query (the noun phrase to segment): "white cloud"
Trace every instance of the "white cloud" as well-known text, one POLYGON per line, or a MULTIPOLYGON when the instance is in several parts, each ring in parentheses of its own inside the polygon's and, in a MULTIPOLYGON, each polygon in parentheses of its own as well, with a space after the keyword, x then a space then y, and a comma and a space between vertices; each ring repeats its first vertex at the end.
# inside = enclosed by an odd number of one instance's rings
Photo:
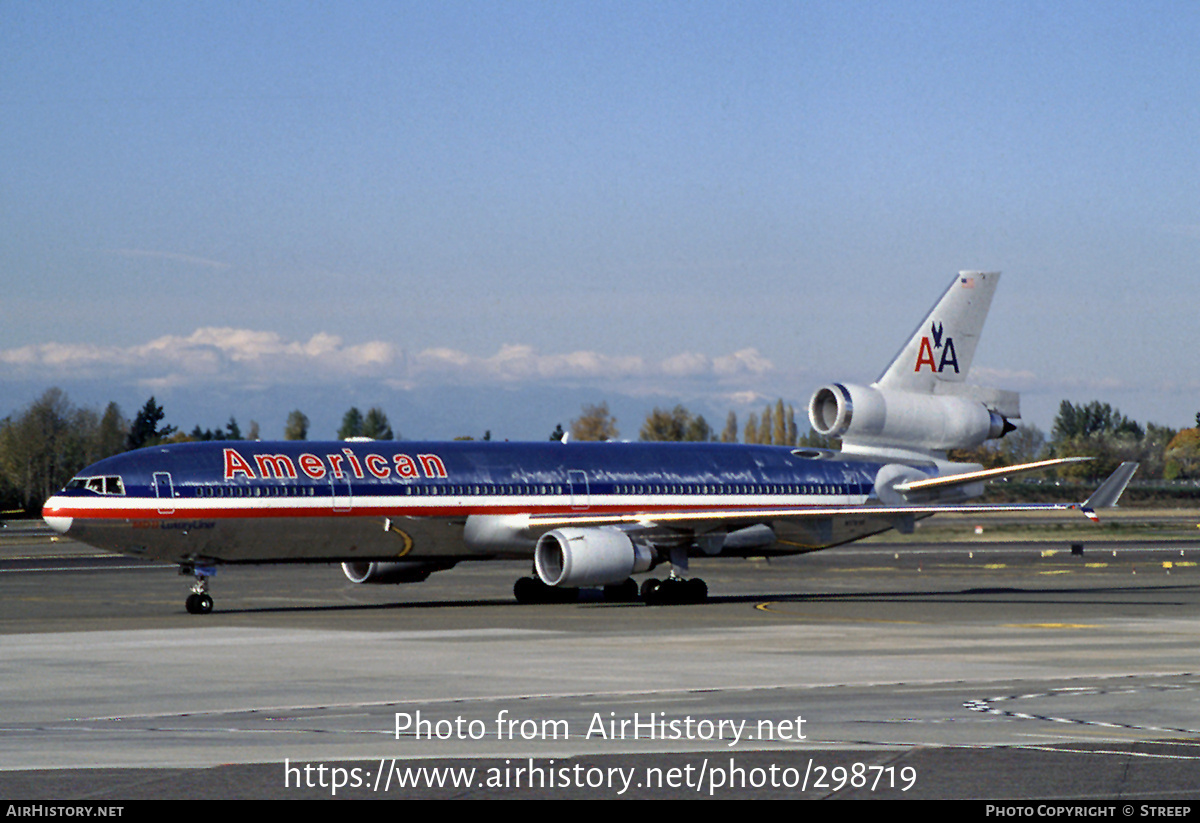
POLYGON ((670 357, 661 362, 664 373, 674 376, 692 376, 711 372, 713 363, 707 356, 701 354, 688 352, 670 357))
POLYGON ((711 380, 735 391, 749 388, 737 384, 773 371, 773 364, 752 348, 714 358, 695 352, 683 352, 658 360, 635 355, 614 355, 588 350, 545 354, 526 344, 506 344, 493 354, 481 356, 444 346, 407 353, 388 341, 376 340, 349 346, 338 336, 319 332, 307 340, 288 340, 275 332, 224 327, 202 327, 186 335, 168 335, 129 347, 50 343, 0 351, 0 379, 37 376, 49 381, 74 377, 95 377, 129 381, 144 386, 170 386, 184 383, 289 384, 350 376, 379 379, 394 387, 413 388, 441 383, 518 385, 538 382, 569 383, 577 380, 620 385, 632 392, 667 392, 680 381, 711 380))
POLYGON ((339 337, 321 333, 306 341, 286 341, 277 333, 232 328, 204 327, 186 336, 170 335, 129 347, 50 343, 0 351, 0 372, 0 376, 31 376, 38 374, 49 379, 60 377, 131 377, 140 382, 184 379, 206 376, 224 381, 236 380, 252 375, 276 373, 280 381, 316 369, 318 374, 350 371, 357 374, 368 373, 391 366, 396 359, 396 348, 388 342, 374 341, 355 346, 345 346, 339 337))
POLYGON ((728 404, 736 407, 755 406, 766 402, 770 402, 770 398, 762 393, 750 390, 725 394, 720 396, 726 400, 728 404))
POLYGON ((747 348, 738 351, 728 356, 716 358, 713 363, 715 373, 721 376, 727 377, 746 374, 761 375, 773 370, 773 364, 759 353, 756 348, 747 348))
POLYGON ((471 356, 463 352, 447 348, 435 348, 410 356, 410 371, 439 370, 452 370, 466 368, 471 364, 472 360, 471 356))

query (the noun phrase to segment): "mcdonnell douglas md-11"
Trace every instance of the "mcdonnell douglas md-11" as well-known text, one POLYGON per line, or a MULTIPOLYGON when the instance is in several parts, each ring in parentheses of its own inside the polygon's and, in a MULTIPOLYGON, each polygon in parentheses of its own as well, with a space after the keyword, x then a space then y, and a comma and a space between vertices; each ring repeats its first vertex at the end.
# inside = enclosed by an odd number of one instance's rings
POLYGON ((467 560, 532 559, 534 572, 514 584, 517 601, 534 602, 572 598, 580 587, 604 586, 605 597, 658 603, 703 601, 707 584, 688 574, 688 557, 740 557, 797 554, 831 547, 891 529, 909 533, 918 519, 946 511, 994 512, 1076 508, 1095 519, 1094 509, 1114 505, 1137 467, 1125 463, 1083 504, 963 505, 983 493, 985 480, 1081 459, 1065 458, 992 469, 947 460, 949 449, 971 449, 1014 430, 1020 404, 1016 393, 970 385, 965 381, 999 274, 962 271, 880 377, 869 386, 835 383, 817 389, 808 407, 814 431, 842 441, 841 450, 710 443, 473 442, 203 442, 149 447, 111 457, 88 467, 44 505, 44 518, 58 532, 104 550, 173 562, 196 579, 185 607, 194 614, 213 610, 207 580, 221 564, 339 562, 354 583, 411 583, 467 560), (669 563, 670 576, 637 584, 632 576, 669 563))

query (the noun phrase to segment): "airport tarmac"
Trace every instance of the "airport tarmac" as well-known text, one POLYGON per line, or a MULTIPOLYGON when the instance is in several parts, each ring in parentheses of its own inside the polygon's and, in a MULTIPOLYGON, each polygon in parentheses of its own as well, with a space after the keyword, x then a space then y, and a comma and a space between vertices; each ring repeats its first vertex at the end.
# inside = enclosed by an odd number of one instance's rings
POLYGON ((191 581, 169 567, 102 555, 80 544, 17 533, 0 548, 0 797, 48 800, 170 798, 447 797, 496 798, 555 797, 942 797, 988 799, 1193 800, 1200 792, 1200 542, 1095 542, 1074 556, 1066 543, 856 545, 778 561, 697 561, 691 571, 707 580, 712 598, 704 605, 651 607, 586 598, 574 604, 517 605, 510 590, 524 563, 468 564, 410 586, 354 586, 336 566, 223 568, 210 584, 217 608, 210 616, 187 615, 182 605, 191 581))

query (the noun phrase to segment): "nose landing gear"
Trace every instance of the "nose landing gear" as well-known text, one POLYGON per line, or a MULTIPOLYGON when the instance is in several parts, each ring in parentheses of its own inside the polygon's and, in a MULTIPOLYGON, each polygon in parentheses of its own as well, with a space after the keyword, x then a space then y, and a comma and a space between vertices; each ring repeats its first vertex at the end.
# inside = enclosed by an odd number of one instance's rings
POLYGON ((216 574, 215 567, 196 566, 187 564, 181 564, 179 573, 184 576, 191 575, 195 578, 191 593, 185 601, 185 608, 189 614, 207 614, 212 612, 214 603, 207 590, 208 578, 216 574))

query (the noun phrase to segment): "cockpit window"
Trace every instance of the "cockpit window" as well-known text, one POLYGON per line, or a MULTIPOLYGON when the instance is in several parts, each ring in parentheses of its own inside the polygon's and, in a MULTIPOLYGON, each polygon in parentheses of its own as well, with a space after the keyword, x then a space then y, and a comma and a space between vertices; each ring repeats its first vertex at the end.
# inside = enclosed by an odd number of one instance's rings
POLYGON ((109 495, 125 495, 123 480, 120 476, 103 476, 99 477, 75 477, 67 484, 66 489, 86 489, 96 494, 109 495))

